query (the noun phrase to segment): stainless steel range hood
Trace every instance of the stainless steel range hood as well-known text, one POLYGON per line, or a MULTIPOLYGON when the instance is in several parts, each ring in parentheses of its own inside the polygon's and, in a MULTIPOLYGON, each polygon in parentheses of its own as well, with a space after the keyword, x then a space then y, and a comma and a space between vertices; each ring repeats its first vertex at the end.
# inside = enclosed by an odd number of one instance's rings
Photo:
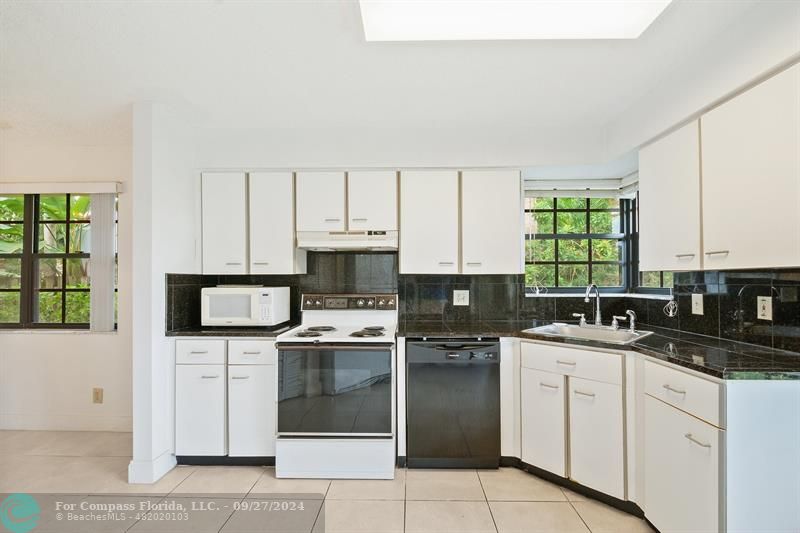
POLYGON ((297 231, 297 244, 298 248, 316 251, 396 251, 398 247, 398 231, 375 231, 359 230, 357 231, 317 232, 307 231, 297 231))

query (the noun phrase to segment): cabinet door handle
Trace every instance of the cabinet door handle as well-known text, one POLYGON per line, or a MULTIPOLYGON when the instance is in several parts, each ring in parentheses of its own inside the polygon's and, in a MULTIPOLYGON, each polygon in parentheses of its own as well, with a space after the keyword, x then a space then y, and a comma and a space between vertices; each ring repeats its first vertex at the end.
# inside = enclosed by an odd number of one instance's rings
POLYGON ((556 360, 557 364, 567 366, 576 366, 576 364, 575 362, 556 360))
POLYGON ((338 218, 325 218, 324 221, 327 222, 338 222, 342 219, 338 218))
POLYGON ((244 380, 249 379, 250 376, 232 376, 231 379, 236 380, 244 380))
POLYGON ((469 266, 481 266, 482 264, 482 262, 467 262, 466 265, 469 266))
POLYGON ((704 443, 700 441, 697 440, 691 433, 687 433, 686 435, 685 433, 685 438, 686 438, 697 445, 702 447, 705 448, 711 448, 711 444, 704 443))
POLYGON ((454 262, 441 262, 441 260, 438 264, 440 265, 438 266, 450 266, 454 265, 454 262))
POLYGON ((221 377, 218 375, 203 375, 202 374, 201 379, 215 379, 221 377))
POLYGON ((691 258, 695 257, 696 254, 692 253, 682 253, 680 254, 675 254, 675 257, 680 259, 681 258, 691 258))
POLYGON ((451 353, 446 354, 447 359, 458 359, 460 356, 460 354, 455 352, 451 352, 451 353))
POLYGON ((269 265, 269 262, 262 261, 260 262, 255 262, 252 264, 260 266, 265 266, 269 265))
POLYGON ((673 387, 668 384, 664 384, 663 387, 666 390, 677 394, 686 395, 686 391, 684 390, 677 389, 673 387))
POLYGON ((208 354, 208 350, 202 350, 204 351, 197 350, 189 352, 192 355, 197 355, 208 354))
POLYGON ((709 256, 720 255, 727 255, 731 252, 728 250, 720 250, 718 251, 713 251, 705 252, 705 255, 709 256))
POLYGON ((593 393, 589 393, 578 390, 574 390, 574 394, 583 396, 593 398, 597 395, 593 393))
POLYGON ((243 355, 257 355, 261 354, 261 351, 245 351, 244 350, 243 355))
POLYGON ((369 219, 365 218, 352 218, 351 220, 354 222, 365 222, 369 219))
POLYGON ((226 266, 239 266, 243 264, 240 262, 225 262, 226 266))
POLYGON ((539 383, 540 387, 541 387, 553 390, 558 390, 559 388, 558 386, 552 385, 542 382, 539 383))

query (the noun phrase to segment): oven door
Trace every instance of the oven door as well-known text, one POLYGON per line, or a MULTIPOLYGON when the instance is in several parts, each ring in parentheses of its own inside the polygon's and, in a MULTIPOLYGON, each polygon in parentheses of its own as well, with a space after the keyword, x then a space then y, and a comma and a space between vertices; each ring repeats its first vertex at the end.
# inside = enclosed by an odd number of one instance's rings
POLYGON ((308 344, 278 345, 278 436, 392 437, 394 424, 394 365, 392 344, 308 344))

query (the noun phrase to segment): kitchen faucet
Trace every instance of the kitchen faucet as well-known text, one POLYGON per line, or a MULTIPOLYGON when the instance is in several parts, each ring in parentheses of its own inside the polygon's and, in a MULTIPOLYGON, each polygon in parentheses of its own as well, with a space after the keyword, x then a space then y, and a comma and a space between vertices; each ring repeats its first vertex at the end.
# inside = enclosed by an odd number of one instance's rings
POLYGON ((587 287, 584 300, 587 304, 590 300, 590 295, 593 288, 596 295, 596 301, 595 320, 594 322, 596 326, 601 326, 602 324, 600 302, 600 294, 599 289, 596 284, 592 283, 587 287))

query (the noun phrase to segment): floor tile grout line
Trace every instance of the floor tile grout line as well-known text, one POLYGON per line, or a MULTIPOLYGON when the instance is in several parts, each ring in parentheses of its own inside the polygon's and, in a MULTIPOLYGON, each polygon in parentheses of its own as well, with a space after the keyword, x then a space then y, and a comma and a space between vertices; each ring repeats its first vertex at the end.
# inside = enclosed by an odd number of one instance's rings
POLYGON ((333 481, 329 479, 328 484, 322 498, 320 508, 315 519, 311 529, 311 533, 315 530, 318 521, 321 514, 323 513, 327 499, 328 494, 333 481))
POLYGON ((485 502, 489 511, 496 532, 499 532, 499 529, 495 520, 492 509, 490 504, 479 472, 476 469, 476 474, 483 493, 484 494, 485 502))
MULTIPOLYGON (((568 499, 568 502, 573 510, 577 515, 586 528, 590 533, 592 533, 592 531, 588 524, 577 509, 575 507, 573 503, 573 502, 568 499)), ((563 493, 563 488, 562 491, 563 493)), ((565 495, 566 497, 566 492, 565 495)))

